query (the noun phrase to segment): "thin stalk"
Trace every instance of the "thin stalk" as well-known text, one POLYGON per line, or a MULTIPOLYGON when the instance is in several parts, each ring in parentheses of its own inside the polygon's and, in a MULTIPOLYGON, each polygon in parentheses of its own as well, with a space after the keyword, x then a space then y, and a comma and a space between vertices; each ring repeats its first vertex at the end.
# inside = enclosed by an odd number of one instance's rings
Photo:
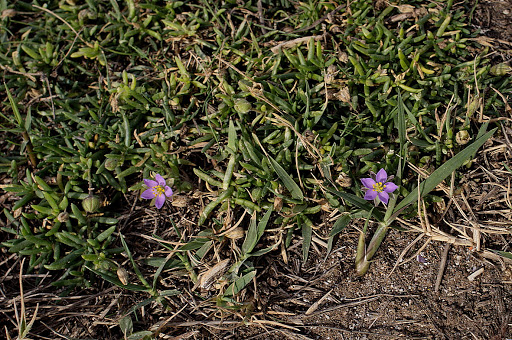
POLYGON ((369 213, 362 231, 361 230, 358 242, 357 250, 355 262, 356 266, 356 270, 359 272, 358 267, 367 262, 366 243, 366 237, 368 225, 371 216, 374 209, 375 208, 372 208, 369 213))
MULTIPOLYGON (((380 246, 382 242, 385 237, 390 224, 391 223, 381 222, 378 227, 371 240, 366 252, 365 251, 364 256, 359 255, 355 257, 360 259, 359 263, 356 260, 356 270, 357 274, 361 276, 366 273, 370 265, 370 261, 373 257, 380 246)), ((361 238, 360 236, 359 242, 361 242, 361 238)), ((359 252, 359 244, 358 246, 358 254, 359 252)))

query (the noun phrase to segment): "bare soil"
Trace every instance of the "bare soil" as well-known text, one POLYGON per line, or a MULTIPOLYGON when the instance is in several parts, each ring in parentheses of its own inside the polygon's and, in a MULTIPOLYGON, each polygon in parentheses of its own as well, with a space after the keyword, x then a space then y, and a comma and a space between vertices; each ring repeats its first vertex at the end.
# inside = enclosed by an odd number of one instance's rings
POLYGON ((502 40, 510 43, 512 40, 512 0, 488 0, 486 1, 479 1, 476 8, 473 24, 481 28, 481 34, 485 36, 502 40))

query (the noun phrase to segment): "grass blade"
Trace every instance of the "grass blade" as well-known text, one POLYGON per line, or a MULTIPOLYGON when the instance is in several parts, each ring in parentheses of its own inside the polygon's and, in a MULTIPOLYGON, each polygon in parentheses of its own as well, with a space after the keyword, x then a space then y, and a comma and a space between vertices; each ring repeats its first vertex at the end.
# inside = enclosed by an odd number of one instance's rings
POLYGON ((351 221, 352 217, 350 214, 345 214, 337 219, 333 226, 331 231, 329 235, 327 251, 327 255, 331 252, 334 241, 336 235, 343 231, 350 221, 351 221))
MULTIPOLYGON (((131 262, 135 272, 140 281, 143 283, 146 288, 145 290, 150 289, 151 289, 151 287, 145 279, 135 262, 131 253, 124 239, 123 235, 120 232, 119 235, 124 249, 127 255, 131 262)), ((95 271, 91 269, 92 271, 96 273, 95 271)))
MULTIPOLYGON (((331 188, 327 188, 327 190, 339 197, 343 199, 347 202, 363 210, 370 212, 375 206, 371 204, 367 201, 355 195, 348 193, 338 191, 331 188)), ((382 212, 378 210, 374 210, 373 215, 378 221, 382 221, 383 217, 384 216, 382 212)))
POLYGON ((301 230, 302 228, 303 245, 302 243, 303 261, 305 262, 307 261, 311 244, 312 236, 312 223, 307 217, 302 215, 299 219, 302 223, 301 230))
POLYGON ((256 270, 254 270, 244 275, 236 280, 226 289, 225 296, 233 296, 235 295, 242 290, 245 286, 249 284, 256 274, 256 270))
POLYGON ((18 127, 22 128, 24 127, 23 120, 20 113, 17 105, 9 89, 5 83, 4 81, 4 87, 5 85, 7 95, 13 111, 15 117, 18 124, 18 127))
POLYGON ((117 277, 108 274, 94 269, 87 266, 84 267, 88 269, 105 280, 121 288, 122 288, 133 291, 148 291, 148 288, 139 285, 131 284, 124 285, 117 277))
MULTIPOLYGON (((440 183, 467 160, 493 135, 497 128, 495 128, 479 138, 474 142, 442 165, 436 170, 425 180, 420 185, 421 196, 423 197, 435 188, 440 183)), ((418 199, 418 189, 413 189, 408 196, 403 199, 395 208, 393 215, 397 215, 401 210, 418 199)))
POLYGON ((263 234, 266 227, 268 223, 270 216, 272 212, 272 208, 267 211, 258 224, 256 224, 256 213, 252 216, 249 228, 246 237, 242 246, 242 254, 248 254, 252 251, 263 234))
POLYGON ((303 194, 300 188, 297 184, 283 168, 269 155, 267 156, 274 170, 277 174, 294 199, 302 201, 304 200, 303 194))

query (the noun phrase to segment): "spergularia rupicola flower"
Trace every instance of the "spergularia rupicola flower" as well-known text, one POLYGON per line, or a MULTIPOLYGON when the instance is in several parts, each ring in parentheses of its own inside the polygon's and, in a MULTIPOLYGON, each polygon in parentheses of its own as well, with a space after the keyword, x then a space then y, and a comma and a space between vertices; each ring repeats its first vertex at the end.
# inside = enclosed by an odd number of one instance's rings
POLYGON ((389 200, 389 194, 395 191, 399 186, 389 181, 393 178, 388 178, 386 171, 384 169, 380 169, 376 175, 372 173, 372 178, 366 178, 360 179, 364 187, 363 190, 367 190, 364 197, 365 200, 374 200, 377 198, 385 204, 387 204, 389 200))
POLYGON ((155 174, 155 180, 148 179, 144 179, 145 184, 148 188, 141 194, 141 198, 148 199, 155 199, 155 206, 159 209, 162 207, 167 197, 172 197, 173 193, 172 189, 166 185, 165 179, 159 174, 155 174))

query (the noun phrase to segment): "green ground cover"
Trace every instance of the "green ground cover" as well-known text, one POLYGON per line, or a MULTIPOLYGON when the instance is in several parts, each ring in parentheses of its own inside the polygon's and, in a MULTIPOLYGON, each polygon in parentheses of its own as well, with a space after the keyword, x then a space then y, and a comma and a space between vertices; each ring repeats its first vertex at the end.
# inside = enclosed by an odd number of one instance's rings
MULTIPOLYGON (((28 259, 28 272, 56 271, 60 275, 53 283, 61 295, 104 279, 123 288, 148 292, 150 299, 165 303, 164 297, 181 293, 177 290, 160 290, 159 275, 165 270, 177 270, 203 289, 219 277, 199 276, 199 265, 212 257, 212 249, 221 249, 233 261, 215 266, 227 282, 216 302, 219 306, 242 309, 247 307, 235 297, 258 274, 252 260, 289 246, 293 239, 301 236, 303 260, 307 260, 317 221, 322 213, 337 211, 341 215, 328 232, 327 249, 353 218, 369 218, 381 223, 372 243, 365 247, 363 232, 357 258, 363 274, 395 216, 412 217, 417 213, 416 203, 420 195, 428 205, 441 199, 432 192, 439 183, 453 174, 456 183, 460 168, 469 168, 478 149, 496 130, 493 121, 504 108, 503 94, 511 94, 510 67, 496 63, 471 24, 473 8, 442 1, 432 2, 413 1, 381 7, 361 0, 340 4, 318 1, 246 1, 242 7, 235 1, 216 2, 204 1, 85 1, 17 2, 13 5, 1 0, 0 53, 2 108, 0 119, 4 151, 0 159, 0 170, 11 181, 2 188, 14 194, 12 207, 3 209, 4 231, 11 236, 1 246, 28 259), (146 188, 143 182, 159 173, 176 194, 186 194, 202 185, 205 205, 197 214, 195 235, 184 235, 170 218, 180 247, 160 244, 173 252, 167 257, 135 261, 122 235, 120 217, 126 206, 152 204, 138 198, 146 188), (384 168, 399 187, 387 206, 364 200, 361 179, 384 168), (139 281, 126 283, 117 262, 122 255, 128 257, 139 281), (262 237, 270 226, 279 231, 276 238, 262 237), (152 277, 140 273, 140 266, 154 266, 152 277), (238 248, 220 246, 239 238, 238 248), (229 228, 242 219, 247 228, 229 228)), ((168 203, 160 213, 174 209, 168 203)))

